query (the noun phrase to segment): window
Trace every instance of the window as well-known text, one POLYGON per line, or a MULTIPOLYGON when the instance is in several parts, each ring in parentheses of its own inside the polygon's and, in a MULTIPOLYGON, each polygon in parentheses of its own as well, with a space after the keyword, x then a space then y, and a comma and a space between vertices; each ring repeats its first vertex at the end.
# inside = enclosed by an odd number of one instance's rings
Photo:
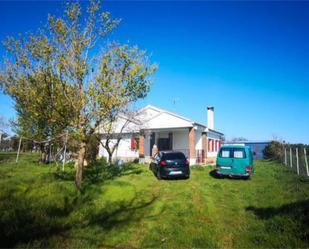
POLYGON ((243 148, 234 148, 233 155, 234 158, 246 158, 245 151, 243 148))
POLYGON ((219 157, 224 158, 246 158, 246 156, 245 149, 243 148, 222 148, 219 153, 219 157))
POLYGON ((211 152, 211 140, 213 139, 208 139, 208 151, 211 152))
POLYGON ((135 149, 135 142, 134 135, 132 135, 131 138, 131 151, 134 151, 135 149))
POLYGON ((131 140, 131 144, 130 148, 131 146, 131 151, 138 150, 139 148, 139 138, 138 136, 134 136, 132 133, 131 140))
POLYGON ((230 158, 231 153, 231 149, 229 148, 225 148, 227 149, 223 149, 220 151, 220 155, 219 156, 223 158, 230 158))
POLYGON ((215 146, 215 151, 217 152, 219 149, 219 140, 216 140, 215 143, 216 143, 215 146))

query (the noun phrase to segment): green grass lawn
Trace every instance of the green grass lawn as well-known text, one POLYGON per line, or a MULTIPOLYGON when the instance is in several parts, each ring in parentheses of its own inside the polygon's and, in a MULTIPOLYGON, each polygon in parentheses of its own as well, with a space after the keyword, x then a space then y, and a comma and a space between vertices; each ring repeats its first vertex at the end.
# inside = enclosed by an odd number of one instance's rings
POLYGON ((211 175, 215 167, 192 167, 190 180, 157 180, 145 165, 131 165, 110 170, 99 163, 87 169, 85 173, 84 192, 79 194, 75 189, 72 166, 66 168, 65 172, 58 171, 56 166, 38 165, 33 155, 22 155, 19 163, 15 164, 15 154, 0 154, 0 247, 40 247, 83 248, 88 247, 115 248, 192 248, 309 248, 309 180, 297 176, 287 168, 274 162, 261 161, 255 162, 255 173, 252 180, 228 179, 217 179, 211 175))

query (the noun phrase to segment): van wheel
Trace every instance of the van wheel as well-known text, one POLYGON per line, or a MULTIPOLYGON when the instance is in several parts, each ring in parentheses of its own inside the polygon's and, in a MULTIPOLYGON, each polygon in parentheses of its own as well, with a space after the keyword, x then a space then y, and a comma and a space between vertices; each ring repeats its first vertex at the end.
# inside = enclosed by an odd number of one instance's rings
POLYGON ((245 180, 251 180, 251 175, 250 175, 246 177, 245 176, 245 180))

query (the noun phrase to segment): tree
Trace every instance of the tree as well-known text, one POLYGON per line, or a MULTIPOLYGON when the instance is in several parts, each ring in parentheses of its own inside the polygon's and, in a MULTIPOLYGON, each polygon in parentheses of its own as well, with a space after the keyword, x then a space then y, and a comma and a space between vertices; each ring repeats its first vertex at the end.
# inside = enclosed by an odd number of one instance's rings
MULTIPOLYGON (((40 112, 33 110, 31 101, 36 94, 36 87, 41 88, 42 100, 35 106, 38 108, 46 104, 51 113, 46 114, 56 124, 64 124, 60 129, 64 127, 70 130, 72 135, 79 143, 76 170, 75 182, 78 189, 82 188, 82 176, 87 144, 90 137, 97 132, 99 125, 115 114, 129 108, 131 103, 147 95, 151 80, 149 76, 154 73, 156 66, 149 63, 144 51, 140 51, 137 47, 131 47, 114 43, 105 47, 100 54, 100 41, 119 24, 119 20, 110 17, 110 12, 101 12, 99 2, 91 1, 84 13, 78 2, 72 2, 67 4, 62 17, 49 16, 47 26, 39 30, 37 34, 32 34, 18 39, 10 38, 5 43, 7 50, 13 56, 6 58, 6 66, 1 78, 6 93, 13 97, 16 103, 16 108, 25 119, 35 117, 39 120, 38 124, 42 124, 43 130, 53 130, 45 120, 40 112), (23 91, 26 85, 29 89, 23 91), (29 92, 31 97, 26 97, 29 92)), ((22 120, 27 128, 31 127, 27 120, 22 120)))
POLYGON ((277 141, 271 141, 271 143, 265 147, 263 151, 264 159, 275 160, 282 161, 283 155, 283 144, 277 141))
POLYGON ((108 155, 108 161, 109 165, 112 165, 112 157, 115 151, 118 147, 120 142, 123 138, 124 134, 131 134, 138 129, 137 128, 141 126, 142 122, 138 118, 138 114, 134 111, 130 110, 130 111, 127 110, 120 113, 113 113, 113 115, 110 115, 108 119, 100 125, 99 130, 99 134, 101 134, 101 138, 100 143, 106 151, 108 155))
POLYGON ((4 118, 5 117, 0 116, 0 147, 1 145, 2 139, 6 137, 7 135, 5 131, 6 127, 7 129, 7 124, 4 118))

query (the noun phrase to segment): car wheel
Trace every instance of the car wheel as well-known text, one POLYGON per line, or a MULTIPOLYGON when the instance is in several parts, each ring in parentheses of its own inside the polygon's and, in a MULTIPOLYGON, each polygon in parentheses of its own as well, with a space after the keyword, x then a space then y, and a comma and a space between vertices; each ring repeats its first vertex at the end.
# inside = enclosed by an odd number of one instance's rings
POLYGON ((160 171, 161 170, 157 170, 157 174, 156 175, 158 180, 161 180, 162 179, 160 171))

